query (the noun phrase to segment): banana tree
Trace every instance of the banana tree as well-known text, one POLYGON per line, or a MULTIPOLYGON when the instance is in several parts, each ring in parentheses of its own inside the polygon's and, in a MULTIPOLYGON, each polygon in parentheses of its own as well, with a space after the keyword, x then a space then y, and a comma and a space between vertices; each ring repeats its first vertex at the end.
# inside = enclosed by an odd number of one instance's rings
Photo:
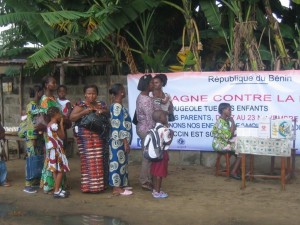
POLYGON ((162 1, 163 3, 171 6, 178 10, 183 14, 185 21, 185 26, 183 27, 182 42, 182 48, 178 54, 180 55, 180 53, 184 54, 188 51, 190 51, 193 55, 193 57, 195 61, 193 68, 194 71, 201 71, 201 58, 199 54, 202 49, 203 51, 203 47, 201 42, 197 24, 193 18, 192 13, 192 1, 188 0, 182 0, 182 7, 172 2, 168 1, 162 1), (185 35, 187 35, 187 46, 186 44, 185 35))
POLYGON ((269 0, 265 0, 263 1, 265 9, 271 30, 272 30, 274 39, 276 46, 280 59, 284 65, 287 65, 290 61, 290 57, 287 52, 283 39, 281 35, 278 21, 275 19, 272 13, 272 11, 269 0))
POLYGON ((113 33, 117 31, 136 19, 140 14, 146 10, 150 10, 158 6, 160 0, 146 1, 140 0, 118 1, 94 1, 93 4, 83 3, 82 7, 77 7, 81 11, 67 10, 61 10, 62 6, 58 3, 53 5, 60 7, 60 10, 54 7, 43 8, 43 11, 37 11, 35 7, 38 3, 50 3, 47 1, 37 1, 33 7, 29 9, 29 1, 17 1, 7 0, 7 3, 14 9, 18 9, 11 13, 0 16, 0 26, 12 23, 19 23, 25 21, 29 29, 32 33, 43 46, 28 58, 28 61, 36 68, 43 66, 51 60, 57 57, 63 57, 72 53, 72 49, 82 46, 86 43, 92 43, 97 46, 103 40, 113 33))

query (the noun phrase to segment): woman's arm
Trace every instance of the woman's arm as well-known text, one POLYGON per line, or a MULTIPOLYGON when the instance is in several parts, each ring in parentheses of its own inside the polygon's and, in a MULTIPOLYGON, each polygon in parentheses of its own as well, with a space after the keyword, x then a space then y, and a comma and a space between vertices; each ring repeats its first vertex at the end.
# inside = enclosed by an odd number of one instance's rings
POLYGON ((84 116, 88 114, 93 110, 89 108, 86 108, 86 109, 80 106, 75 106, 70 115, 69 119, 73 122, 77 121, 78 120, 84 116))
POLYGON ((234 120, 231 116, 229 119, 230 125, 231 138, 234 137, 236 128, 236 125, 234 120))
POLYGON ((60 123, 58 129, 57 134, 60 139, 64 140, 65 136, 64 121, 63 116, 60 121, 60 123))

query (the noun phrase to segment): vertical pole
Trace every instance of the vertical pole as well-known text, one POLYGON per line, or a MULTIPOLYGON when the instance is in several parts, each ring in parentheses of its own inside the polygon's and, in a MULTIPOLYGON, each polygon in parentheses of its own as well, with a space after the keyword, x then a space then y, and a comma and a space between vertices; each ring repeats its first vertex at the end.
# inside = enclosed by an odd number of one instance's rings
POLYGON ((240 188, 244 189, 246 186, 246 178, 245 180, 246 174, 246 154, 242 153, 241 155, 242 159, 242 164, 241 162, 242 168, 242 187, 240 188))
POLYGON ((60 85, 66 84, 65 83, 65 74, 63 65, 61 65, 60 68, 60 85))
POLYGON ((3 126, 5 126, 4 121, 4 102, 3 97, 4 99, 3 94, 3 80, 2 78, 3 74, 1 74, 0 77, 0 86, 1 102, 1 121, 3 126))
POLYGON ((23 85, 24 87, 23 82, 23 66, 22 64, 21 69, 19 80, 19 105, 20 103, 19 113, 20 117, 22 115, 23 101, 23 92, 24 88, 23 85))

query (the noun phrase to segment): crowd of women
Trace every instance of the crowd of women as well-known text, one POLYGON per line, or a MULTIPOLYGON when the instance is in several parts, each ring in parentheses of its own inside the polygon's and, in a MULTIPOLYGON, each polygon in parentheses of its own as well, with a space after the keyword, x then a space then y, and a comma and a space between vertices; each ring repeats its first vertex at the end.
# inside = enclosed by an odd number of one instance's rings
MULTIPOLYGON (((26 160, 25 193, 37 193, 37 185, 42 188, 44 193, 51 194, 56 198, 65 198, 69 196, 68 183, 66 172, 70 171, 68 160, 65 153, 67 133, 66 129, 70 128, 72 123, 73 131, 78 147, 81 164, 81 191, 85 193, 98 193, 111 186, 113 195, 131 195, 133 191, 129 184, 128 173, 128 157, 132 135, 132 121, 128 111, 123 104, 126 93, 124 86, 119 83, 113 84, 109 90, 113 100, 109 106, 103 101, 98 100, 99 89, 96 85, 86 85, 83 90, 84 99, 73 104, 66 98, 68 88, 64 85, 57 86, 56 79, 52 76, 47 76, 42 79, 41 85, 35 85, 30 90, 31 99, 26 108, 26 113, 22 116, 23 124, 22 134, 26 141, 26 158, 31 159, 42 158, 44 162, 40 177, 29 176, 30 170, 36 170, 30 160, 26 160)), ((137 88, 140 92, 136 102, 137 135, 144 141, 147 131, 155 126, 152 115, 155 110, 162 110, 172 113, 173 109, 170 95, 163 92, 162 88, 167 84, 167 76, 163 74, 153 76, 145 75, 140 78, 137 88)), ((152 190, 152 179, 150 173, 150 161, 143 157, 142 167, 139 179, 142 188, 146 190, 152 190)))
MULTIPOLYGON (((78 147, 81 163, 81 191, 85 193, 98 193, 111 186, 113 195, 131 195, 133 191, 129 184, 128 173, 128 157, 132 135, 132 121, 128 111, 123 104, 126 93, 124 86, 119 83, 113 84, 109 89, 112 99, 110 107, 103 101, 98 100, 99 89, 96 85, 86 85, 83 90, 84 99, 77 102, 73 105, 66 97, 68 88, 64 85, 57 86, 54 76, 45 76, 42 81, 41 85, 35 85, 30 90, 31 101, 27 105, 20 127, 19 135, 26 139, 26 154, 25 185, 24 192, 36 194, 38 187, 42 188, 44 193, 52 194, 54 198, 65 198, 69 196, 68 183, 66 172, 70 171, 68 160, 65 153, 67 134, 66 130, 72 127, 78 147), (37 162, 42 161, 41 172, 37 174, 37 162)), ((140 92, 136 100, 136 108, 133 121, 136 125, 136 131, 141 140, 143 149, 147 132, 156 126, 160 119, 159 114, 165 114, 166 118, 161 121, 173 121, 174 117, 171 96, 163 91, 167 83, 167 76, 163 74, 152 75, 148 74, 140 77, 137 88, 140 92), (154 122, 154 112, 160 112, 154 122)), ((214 137, 212 146, 215 151, 235 151, 234 140, 236 127, 231 115, 231 106, 227 103, 220 103, 219 108, 220 117, 214 125, 212 133, 214 137)), ((152 173, 154 163, 142 156, 141 168, 139 180, 142 189, 153 191, 153 176, 158 176, 152 173)), ((11 186, 6 180, 6 168, 1 157, 1 167, 4 172, 0 173, 2 186, 11 186)), ((238 172, 240 165, 240 160, 238 157, 230 174, 235 179, 240 179, 238 172)), ((158 181, 167 175, 166 168, 158 181)), ((158 197, 166 197, 167 193, 161 192, 158 197)), ((167 129, 168 123, 163 122, 167 129)), ((168 162, 168 157, 164 160, 168 162)))

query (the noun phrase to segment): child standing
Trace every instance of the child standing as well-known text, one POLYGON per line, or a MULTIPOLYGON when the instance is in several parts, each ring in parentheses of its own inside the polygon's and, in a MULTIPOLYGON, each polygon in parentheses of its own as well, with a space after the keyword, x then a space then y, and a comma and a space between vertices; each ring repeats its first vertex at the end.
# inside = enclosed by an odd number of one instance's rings
MULTIPOLYGON (((61 106, 61 108, 62 112, 66 119, 69 119, 70 114, 72 110, 72 106, 70 100, 69 101, 66 97, 67 93, 67 87, 64 85, 59 85, 57 89, 57 94, 58 96, 57 101, 61 106)), ((68 139, 67 131, 65 128, 65 137, 63 141, 64 143, 64 147, 67 156, 71 156, 73 151, 72 149, 68 149, 67 143, 68 139)))
POLYGON ((70 171, 68 164, 68 161, 65 155, 63 145, 63 140, 65 136, 63 118, 60 112, 59 108, 53 106, 48 109, 47 114, 51 118, 49 124, 48 122, 46 137, 46 148, 48 151, 47 160, 48 164, 47 169, 52 172, 55 184, 54 189, 54 198, 64 198, 68 197, 68 193, 61 188, 61 184, 64 172, 70 171))
POLYGON ((58 97, 57 99, 58 103, 61 105, 62 113, 67 117, 65 118, 69 118, 69 116, 72 110, 72 106, 70 101, 67 98, 66 100, 67 91, 67 87, 64 85, 59 85, 59 87, 57 89, 57 93, 58 97))
MULTIPOLYGON (((24 133, 26 145, 26 157, 32 157, 38 155, 43 155, 43 149, 44 143, 43 136, 37 132, 34 128, 34 118, 37 113, 39 113, 39 102, 43 94, 43 90, 42 86, 38 85, 33 86, 35 87, 31 88, 30 89, 29 95, 32 100, 27 104, 26 111, 26 116, 22 116, 22 118, 27 121, 23 121, 26 123, 26 130, 24 133)), ((26 176, 25 187, 23 191, 27 193, 35 193, 38 191, 33 187, 39 184, 39 178, 33 178, 28 176, 27 170, 36 169, 34 168, 29 168, 29 164, 28 166, 26 162, 26 176)))
POLYGON ((5 131, 1 123, 1 113, 0 116, 0 186, 6 187, 10 187, 11 186, 7 181, 7 170, 5 161, 7 161, 7 158, 4 147, 5 143, 4 144, 5 138, 5 131))
POLYGON ((164 198, 168 197, 168 194, 162 191, 161 190, 162 178, 167 176, 168 170, 168 161, 169 159, 168 150, 173 138, 174 132, 170 129, 168 127, 168 113, 162 110, 158 110, 153 112, 153 120, 155 121, 156 125, 155 124, 155 129, 159 126, 163 125, 163 127, 162 127, 157 130, 160 138, 160 145, 163 150, 164 150, 163 155, 163 159, 160 161, 156 162, 152 162, 151 167, 151 174, 153 177, 153 186, 154 188, 152 194, 154 198, 164 198))

